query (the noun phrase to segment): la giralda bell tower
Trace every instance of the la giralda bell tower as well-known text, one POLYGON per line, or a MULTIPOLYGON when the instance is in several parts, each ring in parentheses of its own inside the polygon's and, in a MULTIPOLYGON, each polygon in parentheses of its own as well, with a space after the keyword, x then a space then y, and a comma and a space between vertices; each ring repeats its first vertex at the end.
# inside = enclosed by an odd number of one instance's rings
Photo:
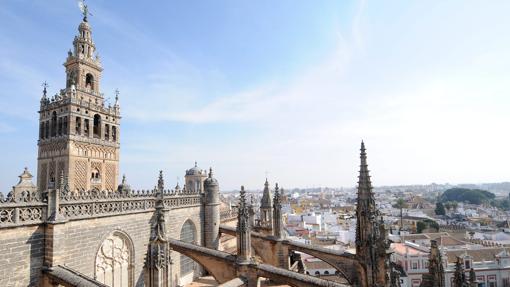
POLYGON ((40 122, 38 146, 38 188, 43 191, 53 187, 59 187, 62 176, 66 179, 71 191, 106 190, 115 190, 118 184, 119 156, 120 147, 119 143, 120 109, 118 102, 118 92, 116 92, 114 105, 107 104, 100 89, 100 83, 102 68, 92 37, 92 31, 87 19, 88 14, 84 13, 84 17, 78 28, 78 33, 73 42, 74 49, 69 51, 64 65, 66 73, 66 87, 52 97, 48 97, 45 85, 40 105, 40 122))

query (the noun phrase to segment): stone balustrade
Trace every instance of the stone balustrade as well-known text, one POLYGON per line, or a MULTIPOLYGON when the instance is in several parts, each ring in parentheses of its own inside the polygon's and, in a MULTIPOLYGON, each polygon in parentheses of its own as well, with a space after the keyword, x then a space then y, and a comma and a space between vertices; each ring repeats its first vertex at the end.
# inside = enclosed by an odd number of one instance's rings
MULTIPOLYGON (((90 191, 69 192, 64 188, 51 190, 42 194, 34 190, 10 193, 5 199, 0 192, 0 228, 36 224, 40 224, 48 220, 70 220, 126 214, 150 211, 155 211, 156 198, 159 193, 155 190, 148 190, 121 192, 103 191, 94 190, 90 191)), ((183 189, 163 190, 163 201, 166 207, 170 209, 197 206, 202 203, 202 194, 183 189)))

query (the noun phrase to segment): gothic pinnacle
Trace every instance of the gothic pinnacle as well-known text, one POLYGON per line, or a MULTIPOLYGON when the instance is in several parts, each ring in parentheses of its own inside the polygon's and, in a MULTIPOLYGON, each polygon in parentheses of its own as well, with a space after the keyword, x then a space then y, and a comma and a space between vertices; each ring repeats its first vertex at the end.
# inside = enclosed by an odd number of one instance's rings
POLYGON ((163 171, 161 170, 160 169, 158 181, 158 185, 157 187, 159 191, 163 191, 164 187, 163 171))

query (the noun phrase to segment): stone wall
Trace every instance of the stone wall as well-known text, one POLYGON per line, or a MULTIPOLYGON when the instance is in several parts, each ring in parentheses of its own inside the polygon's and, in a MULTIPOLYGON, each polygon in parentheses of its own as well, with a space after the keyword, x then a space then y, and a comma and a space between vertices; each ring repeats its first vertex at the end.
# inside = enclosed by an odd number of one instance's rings
POLYGON ((22 226, 24 227, 8 228, 0 230, 0 286, 35 286, 40 280, 41 275, 40 271, 43 264, 44 244, 44 226, 22 226))

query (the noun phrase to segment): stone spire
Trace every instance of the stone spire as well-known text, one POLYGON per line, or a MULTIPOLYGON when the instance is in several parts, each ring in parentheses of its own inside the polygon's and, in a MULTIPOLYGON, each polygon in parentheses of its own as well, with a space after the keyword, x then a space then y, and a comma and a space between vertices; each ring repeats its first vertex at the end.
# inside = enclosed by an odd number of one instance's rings
POLYGON ((243 186, 241 186, 240 197, 238 211, 237 234, 237 261, 240 263, 249 263, 251 260, 251 230, 249 222, 249 215, 247 206, 246 201, 246 193, 243 186))
POLYGON ((255 217, 254 202, 254 198, 252 194, 250 197, 250 203, 248 207, 249 217, 249 222, 251 227, 253 228, 255 225, 255 217))
POLYGON ((278 183, 276 183, 275 188, 275 193, 273 203, 273 234, 276 238, 280 239, 284 236, 283 227, 282 216, 281 207, 282 209, 281 202, 280 193, 278 185, 278 183))
POLYGON ((152 226, 150 242, 148 248, 148 254, 145 265, 148 272, 148 278, 147 286, 171 286, 171 263, 170 251, 166 237, 166 222, 165 218, 168 210, 165 207, 163 199, 163 188, 164 190, 163 174, 160 170, 156 195, 155 214, 152 226))
POLYGON ((473 268, 471 268, 469 274, 469 286, 471 287, 475 287, 477 286, 476 279, 476 274, 473 268))
POLYGON ((445 287, 444 270, 442 258, 441 253, 438 247, 437 240, 431 240, 431 245, 429 259, 428 269, 429 269, 428 273, 423 275, 422 278, 423 278, 420 287, 445 287))
POLYGON ((157 184, 158 191, 162 193, 164 189, 164 184, 163 171, 161 170, 159 171, 158 186, 157 184))
POLYGON ((260 205, 260 225, 265 228, 272 229, 273 225, 272 215, 273 211, 273 204, 272 197, 267 178, 264 184, 263 194, 260 205))
POLYGON ((362 140, 360 152, 360 167, 358 181, 357 201, 356 212, 357 223, 356 228, 356 256, 367 265, 367 276, 370 286, 386 286, 388 279, 387 268, 388 268, 386 252, 387 244, 385 236, 385 229, 380 226, 382 223, 378 222, 379 213, 376 206, 369 173, 367 161, 367 156, 364 142, 362 140))
POLYGON ((469 286, 468 282, 467 282, 464 270, 462 261, 460 257, 457 257, 457 260, 455 264, 455 269, 454 276, 452 284, 452 287, 465 287, 469 286))

